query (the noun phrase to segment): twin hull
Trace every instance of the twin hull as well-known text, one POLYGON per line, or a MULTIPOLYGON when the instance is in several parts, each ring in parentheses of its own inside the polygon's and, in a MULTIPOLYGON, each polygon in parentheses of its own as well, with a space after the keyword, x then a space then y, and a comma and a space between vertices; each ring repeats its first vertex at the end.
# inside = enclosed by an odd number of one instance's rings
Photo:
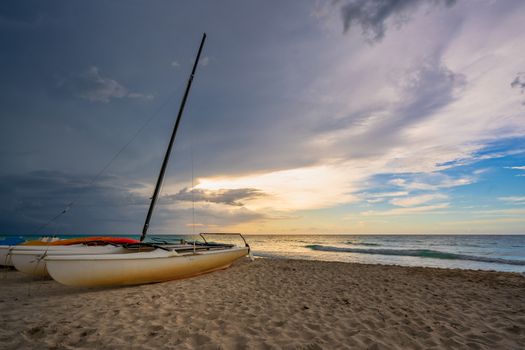
POLYGON ((120 254, 73 256, 67 256, 51 255, 45 258, 48 271, 52 278, 65 285, 94 287, 99 286, 120 286, 152 283, 172 280, 189 277, 216 270, 226 268, 234 261, 245 256, 249 253, 249 247, 235 247, 229 249, 204 251, 181 254, 174 251, 169 251, 158 249, 148 252, 120 254))
MULTIPOLYGON (((62 250, 66 247, 60 246, 56 246, 34 245, 16 245, 12 246, 4 245, 0 245, 0 265, 7 266, 14 266, 12 259, 12 257, 15 252, 26 251, 41 251, 39 252, 47 251, 49 252, 58 250, 62 250)), ((82 245, 72 245, 67 247, 69 248, 78 247, 82 247, 82 245)))
MULTIPOLYGON (((40 245, 40 242, 46 243, 43 241, 34 241, 39 242, 38 245, 21 245, 23 244, 15 245, 0 245, 0 265, 7 266, 14 266, 12 258, 13 252, 18 251, 22 251, 35 250, 35 251, 50 250, 48 251, 59 249, 63 249, 63 247, 59 247, 51 246, 40 245)), ((81 245, 71 246, 72 247, 78 247, 81 245)))
POLYGON ((125 248, 113 246, 96 246, 92 247, 81 245, 77 246, 17 246, 12 248, 8 254, 13 266, 19 271, 36 277, 49 277, 45 257, 53 255, 71 255, 75 254, 80 256, 94 254, 110 254, 121 253, 125 251, 125 248))
POLYGON ((0 246, 0 265, 3 266, 13 266, 13 264, 11 258, 10 251, 12 248, 12 246, 0 246))

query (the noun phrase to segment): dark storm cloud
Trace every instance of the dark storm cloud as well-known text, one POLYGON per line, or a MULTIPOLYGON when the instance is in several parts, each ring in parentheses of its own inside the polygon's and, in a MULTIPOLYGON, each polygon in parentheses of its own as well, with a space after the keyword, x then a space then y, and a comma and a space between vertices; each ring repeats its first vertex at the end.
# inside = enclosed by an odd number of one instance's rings
POLYGON ((413 70, 406 73, 408 79, 402 84, 403 90, 403 103, 394 111, 394 117, 388 119, 377 132, 384 134, 388 130, 403 130, 407 125, 422 121, 455 100, 458 92, 462 91, 466 84, 466 78, 464 75, 455 73, 445 66, 441 61, 436 58, 432 58, 424 62, 413 70))
POLYGON ((0 178, 0 225, 4 233, 86 233, 91 232, 122 233, 138 230, 141 220, 137 220, 138 214, 143 214, 148 203, 148 199, 133 193, 131 189, 140 187, 140 185, 129 183, 125 183, 120 179, 109 176, 102 177, 96 184, 90 184, 91 177, 87 176, 67 174, 59 171, 34 171, 29 173, 16 175, 5 175, 0 178), (70 202, 75 202, 68 212, 40 232, 35 231, 53 217, 69 206, 70 202))
POLYGON ((235 206, 242 206, 245 204, 241 200, 247 200, 259 198, 267 195, 260 190, 252 188, 232 189, 208 190, 198 189, 192 190, 185 188, 174 195, 167 196, 167 199, 170 199, 182 201, 209 202, 214 203, 220 203, 235 206))
MULTIPOLYGON (((525 73, 521 72, 520 72, 511 83, 511 87, 514 88, 520 89, 521 93, 523 94, 525 91, 525 73)), ((525 105, 525 101, 523 101, 522 104, 525 105)))
MULTIPOLYGON (((142 185, 114 176, 102 176, 96 183, 91 184, 92 176, 69 174, 57 171, 34 171, 29 173, 16 175, 5 175, 0 177, 0 226, 4 234, 138 234, 142 226, 150 200, 148 196, 139 195, 133 190, 142 189, 142 185), (43 229, 44 224, 68 207, 68 211, 43 229)), ((231 205, 231 209, 225 210, 205 205, 195 208, 195 216, 199 224, 211 226, 237 224, 262 219, 267 219, 265 215, 240 206, 239 200, 254 198, 262 195, 259 190, 249 189, 238 190, 216 191, 196 192, 196 198, 201 202, 223 203, 231 205)), ((164 196, 157 205, 152 222, 150 233, 164 233, 187 232, 187 227, 192 221, 193 214, 192 209, 182 208, 170 208, 164 196)), ((186 189, 176 195, 166 198, 183 201, 190 200, 191 193, 186 189)))
POLYGON ((327 120, 317 126, 314 132, 323 132, 327 134, 336 133, 340 130, 347 130, 359 125, 365 125, 363 132, 341 140, 333 145, 332 152, 346 158, 358 158, 381 155, 394 145, 403 144, 402 134, 410 127, 425 121, 440 110, 456 100, 466 85, 466 78, 461 74, 454 73, 441 62, 436 56, 427 60, 402 73, 398 83, 401 94, 398 102, 390 105, 373 106, 366 110, 357 112, 345 117, 333 121, 327 120))
POLYGON ((111 99, 118 98, 127 98, 147 100, 153 99, 153 95, 149 95, 141 93, 133 92, 115 80, 107 77, 103 77, 100 73, 98 67, 93 66, 83 72, 60 80, 57 86, 77 97, 93 102, 103 102, 108 103, 111 99))
POLYGON ((518 74, 515 79, 511 82, 511 87, 513 88, 517 88, 521 89, 522 94, 525 90, 525 73, 518 73, 518 74))
POLYGON ((397 21, 396 25, 400 26, 404 20, 405 22, 408 16, 419 8, 423 4, 453 6, 457 0, 353 0, 342 6, 341 11, 343 21, 344 33, 348 32, 353 25, 360 25, 364 36, 372 42, 381 40, 385 35, 387 28, 387 21, 390 19, 397 21))

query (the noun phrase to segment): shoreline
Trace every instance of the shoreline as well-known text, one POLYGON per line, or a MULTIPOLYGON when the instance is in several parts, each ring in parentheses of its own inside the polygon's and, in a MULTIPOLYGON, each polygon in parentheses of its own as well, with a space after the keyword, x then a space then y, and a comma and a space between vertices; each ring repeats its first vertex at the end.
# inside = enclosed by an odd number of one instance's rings
POLYGON ((494 348, 517 349, 525 342, 525 279, 519 273, 507 272, 322 261, 279 258, 258 258, 251 262, 246 259, 234 264, 231 268, 187 279, 141 286, 99 289, 66 287, 51 280, 36 281, 14 270, 0 270, 0 321, 4 325, 0 331, 0 341, 6 349, 67 348, 138 348, 217 349, 247 348, 252 349, 292 348, 307 349, 362 348, 392 349, 415 348, 469 348, 490 349, 494 348))
MULTIPOLYGON (((456 267, 438 266, 412 265, 407 264, 405 265, 394 263, 385 263, 379 262, 373 263, 357 261, 345 261, 326 259, 327 260, 314 259, 310 259, 302 257, 284 256, 275 255, 262 253, 262 255, 258 255, 258 253, 253 253, 254 257, 258 259, 277 259, 306 261, 317 262, 339 263, 350 264, 369 265, 376 266, 374 265, 385 266, 395 266, 411 268, 421 268, 440 269, 451 270, 470 271, 493 272, 508 273, 521 275, 525 278, 525 265, 523 271, 507 271, 492 269, 456 267)), ((442 259, 446 261, 446 259, 442 259)))

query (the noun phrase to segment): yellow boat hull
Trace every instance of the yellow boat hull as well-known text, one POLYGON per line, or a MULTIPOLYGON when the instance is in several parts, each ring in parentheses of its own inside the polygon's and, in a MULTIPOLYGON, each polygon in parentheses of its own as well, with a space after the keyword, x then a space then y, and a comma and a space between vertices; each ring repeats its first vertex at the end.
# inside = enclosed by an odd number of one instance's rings
POLYGON ((181 254, 174 251, 168 251, 157 249, 147 252, 134 252, 123 254, 93 255, 85 256, 49 256, 45 258, 49 275, 58 282, 66 285, 91 287, 112 286, 121 286, 154 283, 167 281, 189 277, 229 267, 234 261, 243 257, 249 253, 249 247, 235 247, 221 250, 199 251, 181 254))

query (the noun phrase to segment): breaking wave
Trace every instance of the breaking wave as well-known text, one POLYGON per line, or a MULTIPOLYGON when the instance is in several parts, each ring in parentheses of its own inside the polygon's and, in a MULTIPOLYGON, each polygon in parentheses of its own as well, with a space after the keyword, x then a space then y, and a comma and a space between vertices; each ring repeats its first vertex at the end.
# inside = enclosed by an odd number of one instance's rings
POLYGON ((308 245, 304 247, 317 251, 338 252, 368 254, 388 255, 395 256, 407 256, 425 258, 429 258, 453 260, 463 260, 480 262, 493 263, 512 265, 525 266, 525 260, 513 260, 500 258, 484 257, 461 254, 450 253, 424 249, 375 249, 353 248, 348 248, 318 245, 308 245))
POLYGON ((379 246, 382 244, 377 243, 361 242, 357 242, 349 241, 345 243, 351 245, 368 246, 379 246))

